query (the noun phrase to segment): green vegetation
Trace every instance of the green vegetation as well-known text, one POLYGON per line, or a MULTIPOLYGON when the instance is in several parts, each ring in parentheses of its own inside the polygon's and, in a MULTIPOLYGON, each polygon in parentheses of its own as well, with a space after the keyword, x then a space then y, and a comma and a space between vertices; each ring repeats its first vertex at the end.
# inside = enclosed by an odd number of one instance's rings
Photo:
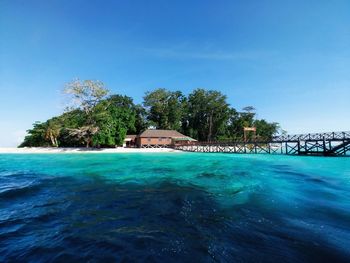
POLYGON ((35 122, 22 143, 19 147, 49 146, 58 147, 76 147, 81 146, 92 147, 112 147, 122 144, 126 134, 137 134, 151 126, 160 129, 173 129, 199 140, 231 140, 243 138, 243 127, 257 127, 257 135, 262 139, 269 139, 278 132, 280 126, 276 123, 270 123, 263 119, 256 119, 255 109, 251 106, 246 107, 240 112, 230 106, 227 102, 227 97, 219 91, 199 89, 194 90, 187 97, 180 91, 171 91, 164 89, 158 89, 145 93, 143 105, 136 105, 130 97, 119 95, 111 95, 102 82, 89 80, 83 81, 77 80, 67 84, 64 90, 68 97, 68 107, 62 115, 50 119, 45 122, 35 122))

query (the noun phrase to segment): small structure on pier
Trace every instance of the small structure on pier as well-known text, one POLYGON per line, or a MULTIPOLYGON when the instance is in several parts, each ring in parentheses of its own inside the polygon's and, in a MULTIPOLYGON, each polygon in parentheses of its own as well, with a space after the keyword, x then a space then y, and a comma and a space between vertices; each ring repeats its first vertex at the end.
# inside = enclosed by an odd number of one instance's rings
POLYGON ((244 141, 247 142, 248 140, 248 136, 249 132, 253 132, 253 138, 256 139, 256 127, 244 127, 244 131, 243 129, 244 135, 244 141))

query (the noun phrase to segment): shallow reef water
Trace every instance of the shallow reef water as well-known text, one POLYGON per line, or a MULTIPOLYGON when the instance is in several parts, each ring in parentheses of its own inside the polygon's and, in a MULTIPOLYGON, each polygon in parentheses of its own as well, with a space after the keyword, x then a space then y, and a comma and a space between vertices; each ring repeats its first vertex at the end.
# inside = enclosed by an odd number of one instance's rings
POLYGON ((350 262, 350 158, 299 157, 276 155, 246 155, 191 153, 135 153, 131 154, 0 154, 0 262, 350 262))

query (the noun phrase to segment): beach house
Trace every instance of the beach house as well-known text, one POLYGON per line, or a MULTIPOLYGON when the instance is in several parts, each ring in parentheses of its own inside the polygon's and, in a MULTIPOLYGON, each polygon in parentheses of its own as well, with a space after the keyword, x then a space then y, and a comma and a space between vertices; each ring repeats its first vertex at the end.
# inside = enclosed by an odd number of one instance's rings
POLYGON ((138 147, 143 148, 152 147, 150 148, 159 147, 168 147, 175 144, 178 141, 194 141, 196 140, 192 138, 182 134, 177 131, 173 130, 164 130, 152 129, 148 129, 141 133, 138 137, 137 141, 138 147))
POLYGON ((180 141, 182 142, 186 141, 187 142, 196 141, 196 140, 188 136, 182 134, 177 131, 173 130, 164 130, 152 129, 148 129, 136 136, 134 135, 127 135, 125 140, 131 143, 126 143, 125 146, 128 147, 134 145, 141 148, 156 148, 169 147, 175 144, 180 141))

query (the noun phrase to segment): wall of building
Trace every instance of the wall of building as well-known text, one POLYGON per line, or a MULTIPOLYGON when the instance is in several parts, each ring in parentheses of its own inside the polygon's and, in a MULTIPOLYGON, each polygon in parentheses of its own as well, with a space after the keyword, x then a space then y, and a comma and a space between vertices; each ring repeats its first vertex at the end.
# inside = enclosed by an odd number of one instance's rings
POLYGON ((139 146, 146 145, 168 145, 172 144, 172 140, 171 138, 167 138, 161 137, 163 138, 139 138, 139 146))

